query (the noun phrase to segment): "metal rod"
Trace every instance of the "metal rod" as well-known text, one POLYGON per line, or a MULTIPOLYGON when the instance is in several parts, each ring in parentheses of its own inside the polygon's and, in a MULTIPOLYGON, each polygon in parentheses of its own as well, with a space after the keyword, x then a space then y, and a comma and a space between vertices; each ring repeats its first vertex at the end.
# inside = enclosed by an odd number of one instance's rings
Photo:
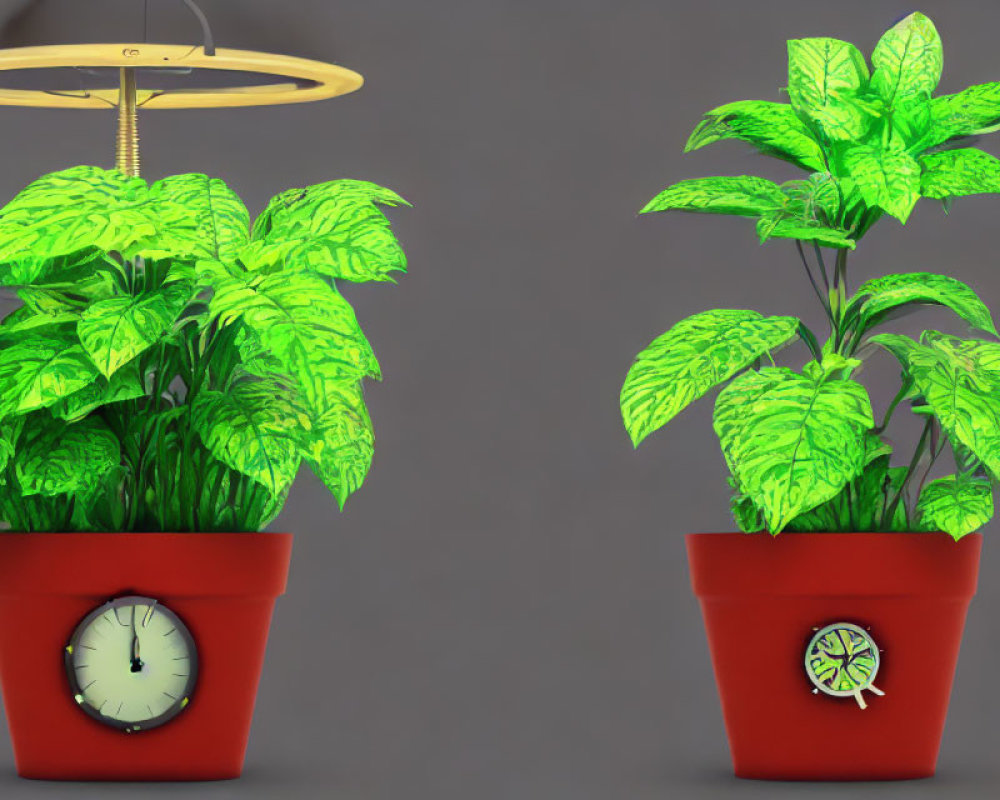
POLYGON ((134 68, 124 66, 120 71, 120 89, 118 107, 118 122, 116 166, 125 176, 138 177, 140 173, 139 140, 137 126, 136 93, 136 85, 134 68))

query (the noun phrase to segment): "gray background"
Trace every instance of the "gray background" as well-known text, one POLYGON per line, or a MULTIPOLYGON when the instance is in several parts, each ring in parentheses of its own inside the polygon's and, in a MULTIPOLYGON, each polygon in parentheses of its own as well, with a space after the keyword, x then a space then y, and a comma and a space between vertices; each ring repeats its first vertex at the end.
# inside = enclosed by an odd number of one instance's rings
MULTIPOLYGON (((141 116, 145 175, 204 170, 230 182, 255 212, 281 188, 337 177, 367 178, 394 187, 416 205, 393 214, 413 271, 397 285, 346 287, 384 367, 385 381, 368 392, 380 448, 367 484, 340 515, 316 478, 303 473, 275 527, 297 533, 289 592, 278 604, 244 777, 239 783, 192 786, 68 786, 17 781, 7 741, 0 741, 0 790, 8 797, 65 796, 330 797, 406 800, 568 800, 687 797, 985 797, 1000 788, 997 748, 998 548, 986 547, 981 591, 972 608, 936 781, 913 784, 808 786, 734 780, 697 605, 690 594, 682 536, 689 531, 730 529, 723 464, 710 425, 711 402, 700 403, 634 453, 618 420, 617 392, 633 353, 679 318, 710 307, 749 307, 772 313, 801 313, 821 330, 819 314, 788 242, 758 248, 750 223, 722 218, 634 215, 647 199, 673 180, 713 173, 791 177, 791 169, 726 143, 683 157, 681 145, 703 111, 732 99, 778 99, 785 72, 784 39, 812 35, 846 37, 868 52, 882 30, 911 9, 905 2, 641 2, 637 0, 203 1, 220 43, 334 60, 364 72, 369 83, 359 94, 316 105, 227 111, 150 112, 141 116)), ((997 198, 958 201, 949 219, 932 203, 922 203, 905 229, 889 219, 875 229, 854 259, 853 281, 894 270, 946 270, 972 283, 988 301, 1000 301, 1000 256, 996 253, 997 198)), ((0 109, 0 196, 7 198, 40 173, 79 163, 112 163, 113 114, 0 109)), ((136 0, 42 0, 28 5, 2 32, 3 45, 131 39, 142 29, 136 0)), ((983 2, 925 2, 945 41, 944 92, 1000 77, 1000 5, 983 2)), ((152 39, 194 41, 198 30, 178 3, 153 0, 152 39)), ((886 360, 872 392, 883 403, 897 372, 886 360)), ((928 312, 901 325, 953 326, 946 315, 928 312)))

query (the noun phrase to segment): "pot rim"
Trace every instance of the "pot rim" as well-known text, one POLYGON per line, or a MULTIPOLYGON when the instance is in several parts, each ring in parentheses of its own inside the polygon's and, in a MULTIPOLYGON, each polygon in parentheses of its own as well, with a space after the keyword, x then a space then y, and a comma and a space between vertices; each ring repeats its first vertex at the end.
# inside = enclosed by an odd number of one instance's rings
POLYGON ((956 541, 948 534, 902 535, 895 533, 841 533, 805 534, 692 533, 685 536, 692 584, 695 594, 702 598, 733 598, 750 595, 803 596, 829 595, 878 596, 921 596, 958 599, 971 597, 976 592, 982 533, 970 534, 956 541), (884 566, 873 581, 870 570, 856 570, 858 559, 884 566))
POLYGON ((252 532, 248 533, 115 533, 103 532, 65 533, 0 533, 0 596, 41 594, 105 596, 109 586, 155 596, 243 596, 274 597, 285 592, 293 535, 289 533, 252 532))

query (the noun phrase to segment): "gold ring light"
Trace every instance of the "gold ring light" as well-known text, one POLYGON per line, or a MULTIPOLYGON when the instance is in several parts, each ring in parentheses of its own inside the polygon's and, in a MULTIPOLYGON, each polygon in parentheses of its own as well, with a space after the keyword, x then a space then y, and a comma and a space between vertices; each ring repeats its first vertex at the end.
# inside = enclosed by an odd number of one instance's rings
POLYGON ((117 168, 127 175, 139 175, 139 160, 136 109, 184 109, 271 105, 317 101, 352 92, 361 87, 364 79, 357 72, 332 64, 291 56, 216 47, 205 15, 192 0, 182 0, 202 24, 203 40, 202 46, 145 43, 72 44, 0 49, 0 106, 16 106, 83 109, 118 108, 117 168), (4 74, 11 71, 58 69, 74 69, 81 78, 109 68, 118 70, 118 88, 90 88, 28 89, 4 87, 4 74), (142 88, 137 85, 137 73, 155 80, 158 74, 188 74, 197 69, 240 74, 245 82, 238 85, 183 88, 142 88))

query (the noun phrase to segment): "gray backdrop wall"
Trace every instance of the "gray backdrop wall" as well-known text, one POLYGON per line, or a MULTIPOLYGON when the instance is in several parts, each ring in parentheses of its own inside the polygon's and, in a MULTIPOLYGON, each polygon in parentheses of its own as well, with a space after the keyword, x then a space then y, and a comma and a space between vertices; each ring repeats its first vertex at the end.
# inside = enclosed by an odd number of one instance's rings
MULTIPOLYGON (((297 533, 289 592, 278 604, 244 778, 236 784, 129 787, 46 785, 16 780, 5 729, 0 740, 0 785, 6 797, 129 796, 371 798, 375 800, 567 800, 686 797, 986 797, 1000 787, 996 732, 1000 546, 987 542, 980 595, 973 604, 936 781, 914 785, 804 786, 739 782, 730 777, 726 743, 698 609, 689 589, 682 534, 730 528, 725 474, 704 401, 633 453, 618 417, 617 392, 633 353, 682 316, 711 307, 750 307, 775 314, 815 308, 789 243, 758 247, 750 223, 720 218, 635 216, 639 206, 672 180, 707 174, 790 174, 786 168, 728 143, 683 157, 683 141, 703 111, 732 99, 776 99, 785 77, 785 39, 819 34, 847 38, 869 51, 881 32, 912 8, 896 0, 727 2, 658 0, 395 0, 201 0, 222 45, 266 49, 340 62, 366 74, 367 86, 358 94, 316 105, 226 111, 148 112, 140 118, 146 176, 201 170, 227 179, 255 212, 279 189, 339 176, 384 182, 412 200, 416 208, 392 213, 413 270, 397 285, 347 287, 384 367, 385 380, 368 391, 378 438, 376 462, 365 487, 340 515, 318 480, 303 473, 274 527, 297 533)), ((996 245, 998 198, 957 201, 950 218, 927 202, 904 228, 889 220, 868 236, 854 261, 855 281, 883 271, 950 270, 1000 305, 1000 257, 996 245)), ((0 109, 0 197, 6 199, 40 173, 79 163, 112 163, 113 114, 0 109)), ((141 29, 140 0, 8 2, 2 46, 135 38, 141 29)), ((927 2, 945 41, 944 91, 1000 77, 1000 6, 992 2, 927 2)), ((199 32, 179 3, 152 0, 152 39, 194 42, 199 32)), ((880 403, 896 376, 890 362, 873 390, 880 403)), ((903 326, 952 325, 946 316, 929 313, 903 326)))

